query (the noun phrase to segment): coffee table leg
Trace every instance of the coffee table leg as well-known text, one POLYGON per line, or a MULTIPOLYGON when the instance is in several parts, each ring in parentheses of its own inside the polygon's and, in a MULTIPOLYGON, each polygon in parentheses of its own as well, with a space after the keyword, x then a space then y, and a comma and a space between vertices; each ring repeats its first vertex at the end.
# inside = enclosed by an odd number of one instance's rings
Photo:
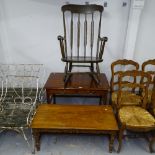
POLYGON ((40 152, 40 133, 37 131, 33 130, 33 134, 35 142, 35 146, 38 152, 39 150, 40 152))
POLYGON ((112 153, 113 147, 115 136, 116 134, 115 133, 111 133, 110 135, 109 148, 109 153, 112 153))

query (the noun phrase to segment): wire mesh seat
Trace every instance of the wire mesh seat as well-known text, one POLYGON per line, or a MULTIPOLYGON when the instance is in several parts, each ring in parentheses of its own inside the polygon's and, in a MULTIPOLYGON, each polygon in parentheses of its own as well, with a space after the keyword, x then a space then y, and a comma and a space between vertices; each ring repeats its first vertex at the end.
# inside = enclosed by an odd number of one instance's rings
POLYGON ((59 36, 58 35, 58 39, 60 43, 62 58, 61 60, 66 63, 65 68, 65 75, 64 80, 65 84, 66 84, 72 74, 77 73, 74 71, 73 73, 73 67, 89 67, 89 71, 88 72, 97 83, 99 83, 99 73, 100 75, 99 63, 103 61, 102 56, 103 56, 105 44, 108 39, 106 38, 108 37, 102 37, 100 36, 101 30, 101 25, 102 13, 104 8, 100 5, 80 5, 70 4, 66 5, 64 5, 61 9, 63 13, 64 36, 65 37, 59 36), (93 68, 95 68, 94 64, 96 64, 96 70, 93 68))

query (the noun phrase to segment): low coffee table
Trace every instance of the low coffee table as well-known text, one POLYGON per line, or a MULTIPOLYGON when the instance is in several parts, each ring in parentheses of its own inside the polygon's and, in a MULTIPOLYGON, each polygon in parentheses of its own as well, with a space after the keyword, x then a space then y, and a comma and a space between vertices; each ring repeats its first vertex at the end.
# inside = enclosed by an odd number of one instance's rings
POLYGON ((109 148, 109 152, 112 152, 113 148, 113 144, 115 137, 116 134, 118 130, 118 126, 111 106, 109 105, 103 105, 99 106, 95 105, 59 105, 43 104, 38 107, 35 115, 33 120, 31 124, 31 127, 33 131, 33 135, 35 140, 35 146, 39 152, 40 148, 40 139, 41 133, 47 132, 56 133, 83 133, 102 134, 109 134, 110 136, 109 148))

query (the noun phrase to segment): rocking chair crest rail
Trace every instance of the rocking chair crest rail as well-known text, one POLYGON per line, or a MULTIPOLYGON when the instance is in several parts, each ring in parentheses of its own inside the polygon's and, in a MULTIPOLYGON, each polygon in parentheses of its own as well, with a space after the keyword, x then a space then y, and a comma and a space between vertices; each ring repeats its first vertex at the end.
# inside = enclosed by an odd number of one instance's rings
POLYGON ((104 10, 103 6, 94 4, 86 5, 81 5, 73 4, 70 4, 62 6, 62 8, 61 8, 63 12, 66 11, 71 11, 73 13, 91 13, 95 11, 103 12, 102 11, 104 10))

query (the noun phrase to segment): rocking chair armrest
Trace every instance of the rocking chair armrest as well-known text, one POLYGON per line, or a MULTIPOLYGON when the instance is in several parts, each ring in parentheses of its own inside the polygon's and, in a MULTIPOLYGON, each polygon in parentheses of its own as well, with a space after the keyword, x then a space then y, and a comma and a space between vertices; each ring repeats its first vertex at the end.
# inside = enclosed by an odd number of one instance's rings
POLYGON ((64 37, 60 35, 56 38, 60 41, 63 41, 64 39, 64 37))
POLYGON ((99 37, 100 45, 99 57, 101 60, 104 52, 105 43, 109 40, 108 39, 107 37, 99 37))
POLYGON ((65 53, 64 46, 65 48, 64 43, 64 39, 65 41, 64 37, 63 37, 59 35, 58 37, 57 37, 60 43, 60 46, 62 57, 65 58, 65 53))
POLYGON ((103 42, 101 41, 106 42, 108 41, 108 37, 99 37, 100 41, 103 42))

